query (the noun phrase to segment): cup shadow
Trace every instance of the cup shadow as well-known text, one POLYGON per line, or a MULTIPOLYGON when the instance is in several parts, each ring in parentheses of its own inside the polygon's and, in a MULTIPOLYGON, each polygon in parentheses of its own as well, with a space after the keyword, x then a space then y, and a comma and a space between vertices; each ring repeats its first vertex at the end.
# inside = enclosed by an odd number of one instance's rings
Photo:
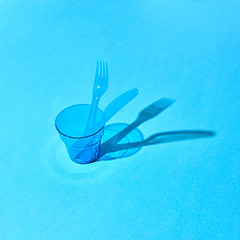
POLYGON ((138 115, 137 119, 133 123, 129 124, 115 124, 123 127, 119 130, 115 131, 116 134, 112 136, 101 145, 100 153, 98 159, 95 161, 107 161, 114 160, 131 156, 135 154, 143 147, 158 144, 160 144, 181 141, 212 137, 216 135, 215 131, 207 130, 180 130, 163 132, 159 132, 152 135, 146 139, 143 139, 142 134, 137 127, 143 123, 155 117, 173 104, 175 101, 171 99, 162 98, 143 109, 138 115), (116 154, 123 150, 125 150, 124 154, 116 154), (132 139, 127 139, 130 141, 124 141, 124 139, 129 138, 130 134, 132 139), (132 134, 134 131, 139 133, 134 135, 132 134))

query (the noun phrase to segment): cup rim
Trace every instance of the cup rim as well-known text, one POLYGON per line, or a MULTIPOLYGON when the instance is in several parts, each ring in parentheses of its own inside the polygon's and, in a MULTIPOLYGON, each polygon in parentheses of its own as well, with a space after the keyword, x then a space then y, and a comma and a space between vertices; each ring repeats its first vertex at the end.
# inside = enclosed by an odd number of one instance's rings
MULTIPOLYGON (((84 136, 75 137, 67 135, 60 131, 58 127, 57 128, 56 120, 59 114, 63 112, 65 110, 72 107, 81 105, 82 107, 83 105, 92 106, 89 104, 75 104, 73 105, 72 105, 68 107, 65 108, 58 113, 55 119, 55 127, 59 133, 66 137, 74 139, 81 139, 90 137, 95 135, 101 131, 104 127, 103 125, 97 132, 96 132, 90 135, 84 136)), ((99 107, 98 109, 103 113, 103 112, 99 107)))

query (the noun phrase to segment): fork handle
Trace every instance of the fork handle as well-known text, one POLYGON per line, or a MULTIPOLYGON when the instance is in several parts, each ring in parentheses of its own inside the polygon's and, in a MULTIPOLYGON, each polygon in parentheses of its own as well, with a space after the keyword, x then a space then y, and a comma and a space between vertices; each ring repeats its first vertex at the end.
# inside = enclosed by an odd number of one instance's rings
POLYGON ((98 107, 99 101, 100 99, 96 97, 95 96, 92 100, 91 106, 88 118, 86 125, 86 127, 84 131, 84 134, 83 135, 85 136, 89 134, 88 132, 93 126, 96 122, 96 115, 98 107))

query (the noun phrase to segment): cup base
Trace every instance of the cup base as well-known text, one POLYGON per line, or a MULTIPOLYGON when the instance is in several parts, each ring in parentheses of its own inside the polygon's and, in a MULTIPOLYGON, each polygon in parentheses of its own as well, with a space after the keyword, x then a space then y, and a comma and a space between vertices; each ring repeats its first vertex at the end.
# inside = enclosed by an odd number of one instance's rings
POLYGON ((100 152, 100 149, 101 141, 98 142, 92 146, 83 148, 77 148, 70 146, 66 146, 68 153, 69 156, 72 161, 78 164, 86 164, 94 162, 98 157, 100 152))

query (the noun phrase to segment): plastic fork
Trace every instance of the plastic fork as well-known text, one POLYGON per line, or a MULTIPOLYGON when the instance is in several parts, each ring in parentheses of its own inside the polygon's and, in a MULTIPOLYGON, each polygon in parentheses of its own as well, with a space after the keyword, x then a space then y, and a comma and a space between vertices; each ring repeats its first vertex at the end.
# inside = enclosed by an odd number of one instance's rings
POLYGON ((96 70, 94 83, 93 88, 93 93, 91 106, 87 123, 84 133, 85 136, 88 135, 90 127, 91 128, 92 128, 96 121, 96 114, 100 99, 105 92, 107 91, 108 85, 109 76, 108 75, 108 67, 107 62, 105 63, 101 61, 100 60, 100 64, 98 60, 96 70))

